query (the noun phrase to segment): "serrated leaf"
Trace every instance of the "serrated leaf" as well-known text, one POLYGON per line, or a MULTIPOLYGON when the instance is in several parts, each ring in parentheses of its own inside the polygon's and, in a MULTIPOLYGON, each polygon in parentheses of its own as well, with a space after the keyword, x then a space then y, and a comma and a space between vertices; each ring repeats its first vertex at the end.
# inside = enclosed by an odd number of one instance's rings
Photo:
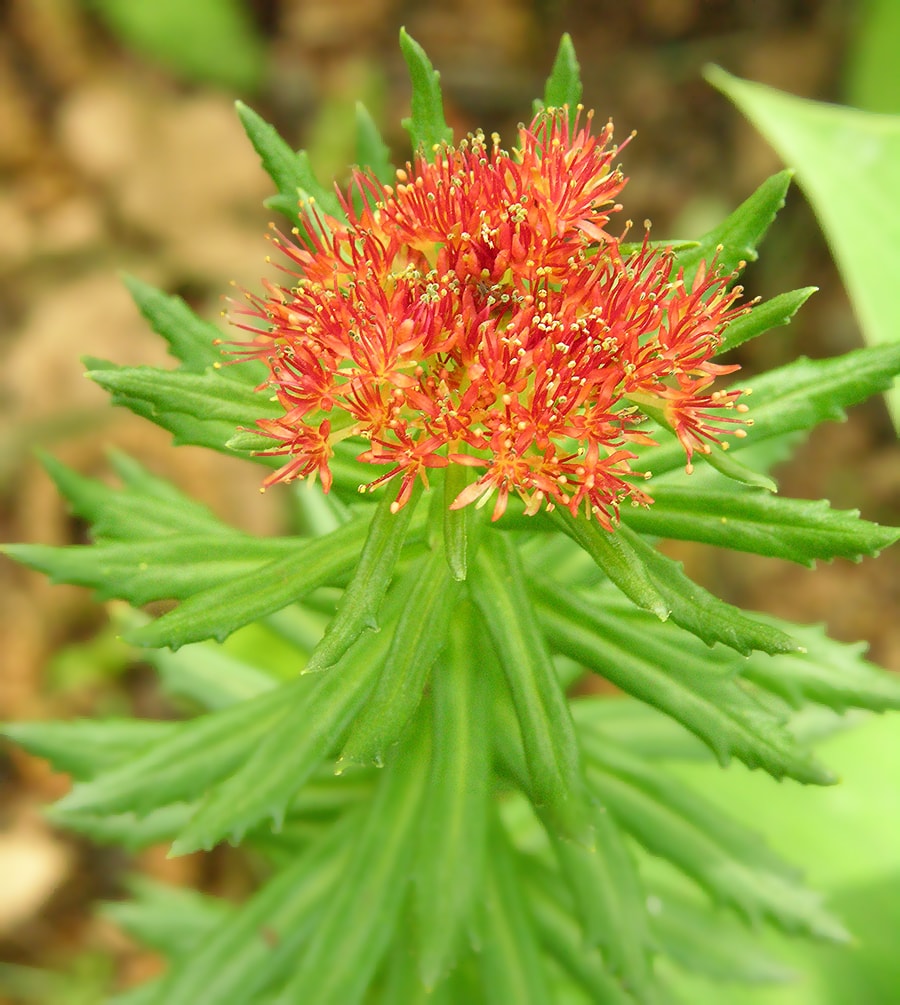
POLYGON ((295 224, 298 219, 300 197, 312 197, 327 214, 338 219, 344 219, 343 210, 335 192, 324 188, 316 179, 305 151, 295 152, 270 124, 241 101, 237 101, 235 106, 242 124, 267 173, 277 188, 279 195, 268 200, 267 205, 280 211, 295 224))
POLYGON ((392 754, 381 778, 363 824, 354 838, 352 853, 309 944, 295 966, 295 971, 276 1000, 276 1005, 292 1005, 296 1002, 326 1001, 352 1005, 360 1002, 392 938, 409 882, 408 858, 420 816, 428 769, 430 740, 427 729, 414 729, 392 754))
POLYGON ((900 709, 900 677, 866 661, 863 657, 867 647, 864 643, 849 645, 829 639, 821 626, 799 626, 791 624, 791 631, 803 643, 806 653, 800 656, 765 657, 754 653, 746 662, 741 672, 748 680, 782 698, 798 709, 811 700, 841 713, 852 707, 879 712, 900 709))
POLYGON ((499 821, 495 819, 492 823, 489 855, 491 867, 487 872, 484 893, 484 919, 482 940, 478 959, 481 975, 481 985, 486 1005, 507 1005, 512 1002, 522 1005, 553 1005, 533 920, 523 890, 513 851, 499 821))
POLYGON ((326 899, 331 893, 345 867, 360 820, 359 814, 351 813, 267 882, 222 924, 216 926, 191 952, 173 966, 142 1005, 194 1005, 201 1001, 206 1005, 232 1005, 237 1001, 255 1001, 257 994, 285 980, 295 968, 297 955, 308 940, 324 909, 326 899))
POLYGON ((532 579, 533 590, 540 599, 539 618, 551 645, 604 677, 630 695, 665 712, 702 740, 724 766, 734 755, 752 768, 762 768, 777 778, 787 775, 805 783, 826 784, 835 779, 815 762, 783 726, 786 716, 770 709, 737 674, 744 662, 730 653, 710 654, 694 637, 673 626, 656 626, 647 616, 605 604, 599 597, 588 600, 557 585, 544 585, 532 579))
MULTIPOLYGON (((580 68, 571 37, 568 33, 564 33, 561 38, 551 73, 546 82, 542 107, 559 109, 568 106, 570 122, 574 120, 583 91, 580 74, 580 68)), ((541 102, 535 102, 535 112, 541 107, 541 102)))
POLYGON ((723 547, 790 560, 812 567, 817 559, 829 561, 837 557, 858 561, 865 555, 874 555, 900 538, 900 531, 860 519, 857 510, 845 511, 831 509, 826 500, 798 500, 775 496, 764 491, 698 492, 688 487, 665 486, 654 492, 654 504, 647 508, 628 508, 622 512, 622 521, 635 531, 657 537, 699 541, 723 547))
POLYGON ((435 550, 420 567, 419 578, 413 592, 417 602, 402 612, 384 666, 374 690, 354 723, 338 764, 361 764, 380 761, 389 747, 396 742, 420 703, 427 686, 434 661, 447 642, 450 619, 459 597, 459 585, 448 578, 443 553, 435 550))
POLYGON ((132 276, 123 273, 122 279, 141 313, 155 332, 165 339, 172 354, 179 360, 185 370, 201 374, 211 367, 215 368, 223 379, 237 381, 255 386, 265 378, 265 368, 257 360, 238 367, 222 366, 223 352, 219 345, 223 335, 216 326, 199 318, 181 297, 168 295, 132 276))
POLYGON ((390 153, 373 118, 362 102, 356 102, 356 156, 358 165, 369 170, 382 184, 390 184, 394 179, 395 170, 390 158, 390 153))
POLYGON ((217 780, 226 776, 254 750, 259 740, 292 705, 295 696, 303 691, 303 680, 294 680, 254 699, 177 725, 168 738, 156 743, 140 755, 86 783, 78 785, 56 805, 59 810, 94 813, 145 812, 167 804, 195 798, 217 780))
POLYGON ((651 925, 661 951, 676 961, 682 968, 717 981, 754 985, 781 983, 794 980, 798 975, 762 948, 754 933, 749 933, 730 918, 669 889, 656 888, 649 899, 651 925))
POLYGON ((503 670, 519 722, 532 795, 536 804, 543 806, 551 821, 564 836, 590 847, 593 841, 590 817, 585 798, 579 751, 569 707, 550 659, 545 640, 538 629, 532 607, 524 588, 523 571, 513 544, 501 532, 481 547, 470 581, 471 595, 487 625, 503 670))
POLYGON ((439 660, 432 675, 432 757, 416 849, 413 881, 414 913, 419 925, 419 972, 426 988, 433 989, 455 962, 483 889, 487 834, 488 807, 492 791, 491 750, 488 709, 490 693, 485 676, 472 657, 479 649, 472 613, 468 603, 459 607, 449 635, 449 649, 439 660))
POLYGON ((143 750, 167 738, 178 729, 177 724, 134 719, 85 720, 7 723, 0 726, 0 733, 21 746, 31 754, 48 760, 55 770, 71 774, 75 780, 89 779, 137 755, 143 750))
POLYGON ((270 816, 277 825, 283 820, 288 806, 300 788, 324 758, 335 755, 349 727, 373 687, 391 643, 395 621, 408 600, 416 580, 415 567, 404 576, 389 597, 384 614, 385 625, 380 632, 359 638, 328 673, 304 675, 295 683, 290 702, 285 702, 282 717, 271 723, 266 735, 255 742, 252 753, 232 772, 219 774, 222 782, 209 793, 192 821, 172 847, 177 855, 208 848, 230 834, 241 834, 260 820, 270 816))
POLYGON ((723 332, 716 354, 727 352, 777 327, 790 324, 794 316, 813 293, 817 292, 818 287, 806 287, 778 295, 767 301, 754 305, 750 311, 731 322, 723 332))
MULTIPOLYGON (((113 404, 123 406, 171 432, 177 445, 198 445, 229 454, 227 443, 234 435, 239 425, 252 425, 259 418, 278 416, 278 407, 249 385, 225 379, 216 370, 198 374, 182 370, 165 370, 146 366, 122 367, 96 359, 88 359, 86 375, 110 393, 113 404)), ((260 462, 272 464, 272 458, 259 458, 260 462)))
MULTIPOLYGON (((746 398, 752 423, 746 438, 731 441, 730 452, 742 451, 774 438, 788 437, 797 432, 808 430, 825 420, 842 421, 846 416, 844 409, 889 388, 900 371, 900 345, 884 345, 854 350, 841 356, 820 360, 811 360, 805 357, 754 378, 750 383, 752 394, 746 398)), ((640 460, 633 465, 637 471, 653 471, 654 479, 684 466, 684 450, 674 438, 670 442, 641 452, 640 460)))
POLYGON ((408 70, 412 86, 411 117, 402 120, 402 124, 409 134, 414 152, 421 152, 426 159, 431 160, 436 146, 452 143, 453 133, 444 118, 443 103, 438 74, 434 69, 422 47, 401 27, 400 34, 400 45, 408 70))
POLYGON ((112 844, 131 852, 139 851, 152 846, 170 842, 186 825, 196 810, 195 803, 176 802, 140 815, 133 813, 93 813, 76 810, 69 810, 56 804, 44 811, 48 821, 54 826, 77 833, 98 844, 112 844))
POLYGON ((583 737, 590 785, 620 823, 651 853, 666 859, 701 886, 717 902, 728 905, 751 922, 767 919, 787 932, 841 943, 850 938, 842 925, 821 907, 821 898, 798 884, 789 871, 762 843, 758 836, 663 772, 658 765, 648 765, 607 741, 583 737))
POLYGON ((749 263, 758 259, 757 248, 784 202, 793 171, 782 171, 768 179, 721 224, 701 237, 697 247, 676 252, 676 266, 684 270, 685 281, 691 283, 701 262, 711 263, 714 257, 719 271, 724 274, 732 273, 742 262, 749 263), (717 253, 719 245, 723 250, 717 253))

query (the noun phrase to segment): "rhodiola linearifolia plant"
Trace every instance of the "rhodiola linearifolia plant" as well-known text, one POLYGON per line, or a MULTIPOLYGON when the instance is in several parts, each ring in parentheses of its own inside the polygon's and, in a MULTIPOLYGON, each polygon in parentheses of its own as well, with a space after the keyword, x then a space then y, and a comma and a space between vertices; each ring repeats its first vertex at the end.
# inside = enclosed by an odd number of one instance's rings
POLYGON ((715 979, 763 983, 788 975, 756 942, 759 924, 811 939, 845 941, 843 925, 761 839, 680 781, 667 762, 707 756, 818 786, 836 781, 801 740, 795 710, 900 707, 900 684, 819 629, 738 610, 709 594, 655 547, 662 537, 689 540, 806 563, 875 554, 899 536, 825 502, 781 498, 768 472, 811 427, 888 386, 900 367, 900 347, 884 345, 825 360, 800 359, 742 385, 719 355, 790 320, 811 288, 748 304, 736 280, 782 204, 790 175, 773 176, 716 229, 696 242, 657 242, 619 222, 624 178, 612 132, 581 109, 577 61, 565 36, 543 98, 510 149, 479 133, 455 143, 443 117, 438 78, 420 46, 400 34, 412 81, 412 160, 396 171, 369 115, 358 113, 359 165, 343 188, 320 187, 308 162, 244 105, 239 117, 279 192, 269 203, 292 223, 273 239, 283 278, 235 302, 231 344, 178 300, 130 279, 135 302, 181 363, 170 371, 89 360, 90 375, 120 403, 173 432, 176 443, 199 444, 268 465, 267 486, 303 479, 295 494, 305 529, 293 537, 259 539, 230 527, 125 456, 112 456, 120 488, 89 480, 47 458, 49 474, 94 535, 87 547, 6 546, 7 554, 62 581, 93 586, 101 598, 179 603, 153 620, 135 610, 124 627, 172 692, 201 706, 188 721, 123 720, 9 724, 6 735, 74 777, 74 789, 49 811, 61 826, 132 849, 167 840, 177 856, 228 841, 245 845, 265 866, 259 889, 242 905, 144 884, 112 914, 168 959, 164 975, 114 998, 117 1005, 351 1005, 355 1003, 661 1003, 674 1001, 671 964, 715 979), (567 698, 569 687, 587 671, 607 679, 622 695, 567 698), (289 678, 274 671, 274 650, 293 653, 289 678))

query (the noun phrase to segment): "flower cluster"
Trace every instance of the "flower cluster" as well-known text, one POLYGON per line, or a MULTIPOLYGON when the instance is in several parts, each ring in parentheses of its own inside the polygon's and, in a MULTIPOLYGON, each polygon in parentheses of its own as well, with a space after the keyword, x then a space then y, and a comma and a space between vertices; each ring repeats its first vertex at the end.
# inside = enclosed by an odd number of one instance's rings
POLYGON ((740 291, 712 269, 701 268, 690 285, 674 267, 672 253, 644 243, 630 252, 606 229, 626 180, 616 165, 611 123, 597 135, 562 111, 550 110, 519 130, 519 148, 509 153, 479 133, 456 146, 435 148, 433 161, 420 154, 389 186, 358 170, 343 201, 347 220, 332 218, 307 202, 300 208, 305 229, 292 239, 275 236, 293 285, 265 284, 265 296, 248 295, 243 327, 254 334, 240 352, 264 360, 284 416, 258 421, 259 431, 278 442, 271 452, 290 457, 266 482, 318 475, 326 492, 332 483, 329 463, 336 442, 352 436, 367 441, 358 460, 388 467, 369 487, 400 478, 396 509, 407 503, 417 478, 452 463, 474 467, 477 476, 453 502, 454 509, 496 494, 494 520, 504 512, 510 491, 522 497, 527 514, 558 505, 589 511, 609 530, 622 498, 649 503, 630 467, 635 443, 649 442, 641 424, 649 414, 674 430, 690 459, 729 428, 739 392, 710 391, 714 378, 735 368, 711 363, 725 325, 744 309, 734 306, 740 291))

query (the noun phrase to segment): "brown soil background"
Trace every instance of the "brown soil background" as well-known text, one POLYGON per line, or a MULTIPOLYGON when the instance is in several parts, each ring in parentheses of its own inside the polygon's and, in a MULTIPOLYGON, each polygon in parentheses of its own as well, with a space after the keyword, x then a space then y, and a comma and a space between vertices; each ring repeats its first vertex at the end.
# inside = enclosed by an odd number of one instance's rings
MULTIPOLYGON (((233 98, 244 97, 298 146, 311 145, 324 178, 347 159, 353 100, 363 93, 377 110, 398 161, 407 150, 398 119, 408 111, 408 86, 396 39, 401 23, 422 43, 443 75, 447 115, 459 135, 479 125, 509 137, 543 87, 561 31, 571 32, 584 69, 585 104, 616 120, 620 138, 638 132, 625 157, 627 210, 637 220, 652 218, 657 236, 693 237, 720 218, 781 164, 699 72, 706 61, 801 95, 839 101, 859 7, 850 0, 640 0, 632 3, 505 0, 405 3, 387 0, 259 0, 249 6, 267 45, 267 75, 260 93, 244 96, 189 82, 126 49, 76 0, 0 1, 0 424, 0 540, 81 543, 86 529, 68 515, 32 454, 43 447, 84 473, 103 474, 110 445, 123 449, 208 503, 223 517, 258 533, 277 532, 282 516, 276 493, 258 496, 258 469, 190 448, 172 449, 167 434, 109 405, 101 391, 82 378, 78 356, 89 354, 128 363, 164 364, 165 350, 142 323, 116 275, 122 268, 185 298, 206 317, 216 317, 229 279, 252 287, 264 271, 267 182, 232 110, 233 98)), ((0 758, 0 960, 108 977, 122 987, 145 977, 159 964, 91 912, 98 899, 120 896, 129 870, 238 897, 251 881, 242 859, 229 851, 168 861, 161 847, 130 858, 54 832, 41 820, 40 807, 67 787, 44 763, 7 749, 0 758)), ((0 565, 0 719, 169 713, 145 668, 131 663, 120 672, 87 671, 70 647, 103 629, 104 615, 85 590, 55 586, 4 561, 0 565)), ((875 562, 826 564, 813 573, 781 562, 673 545, 693 575, 731 601, 805 621, 826 621, 836 638, 869 640, 873 659, 900 670, 898 551, 875 562)), ((750 374, 798 355, 827 356, 862 344, 854 319, 808 207, 795 191, 745 284, 751 297, 811 284, 823 288, 793 325, 748 346, 741 360, 750 374)), ((850 423, 819 428, 780 479, 785 495, 826 498, 880 522, 896 523, 900 509, 900 466, 895 435, 880 400, 854 409, 850 423)), ((115 668, 120 658, 111 639, 93 651, 115 668)))

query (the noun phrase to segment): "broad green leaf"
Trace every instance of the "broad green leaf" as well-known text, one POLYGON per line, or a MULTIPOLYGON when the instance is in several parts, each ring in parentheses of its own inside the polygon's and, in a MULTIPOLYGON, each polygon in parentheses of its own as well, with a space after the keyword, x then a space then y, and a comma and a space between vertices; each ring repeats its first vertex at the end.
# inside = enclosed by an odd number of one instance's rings
MULTIPOLYGON (((211 847, 229 834, 242 835, 249 827, 270 816, 277 831, 293 798, 320 763, 338 751, 348 729, 374 685, 389 648, 397 618, 408 602, 419 571, 414 566, 400 581, 386 603, 382 631, 358 638, 334 667, 327 673, 301 675, 279 719, 271 723, 265 737, 259 737, 245 760, 218 785, 207 796, 193 820, 173 846, 173 853, 182 854, 211 847)), ((283 687, 263 697, 283 691, 283 687)))
POLYGON ((572 516, 566 509, 559 507, 553 511, 552 518, 565 533, 580 545, 614 584, 638 607, 653 614, 661 621, 665 621, 671 612, 665 598, 646 567, 624 536, 619 533, 608 533, 595 521, 572 516))
POLYGON ((335 192, 324 187, 316 179, 305 151, 295 152, 269 123, 242 102, 238 101, 235 106, 242 124, 267 173, 278 190, 278 195, 266 200, 267 207, 276 209, 296 224, 298 219, 300 201, 312 199, 329 215, 342 220, 345 215, 335 192))
POLYGON ((429 760, 429 737, 426 728, 414 729, 393 753, 385 768, 363 823, 354 836, 352 852, 307 948, 295 962, 295 971, 276 1000, 279 1005, 317 1001, 356 1005, 362 998, 394 934, 409 881, 409 857, 422 810, 429 760))
MULTIPOLYGON (((770 439, 787 437, 799 431, 806 431, 826 420, 843 421, 846 416, 845 409, 889 388, 900 371, 900 345, 885 345, 854 350, 841 356, 819 360, 811 360, 805 357, 754 378, 750 383, 752 394, 746 398, 752 423, 746 438, 731 441, 730 452, 743 451, 770 439)), ((640 472, 652 471, 655 478, 684 467, 684 450, 673 437, 668 443, 641 452, 640 460, 633 465, 640 472)))
POLYGON ((117 35, 141 54, 159 61, 186 78, 241 90, 256 90, 262 81, 266 59, 265 45, 247 7, 235 0, 194 0, 189 4, 174 0, 157 0, 152 4, 136 4, 127 0, 88 0, 88 6, 94 9, 117 35))
POLYGON ((754 305, 750 311, 731 322, 724 331, 716 353, 720 354, 731 350, 777 327, 790 324, 795 314, 818 288, 814 287, 806 287, 778 295, 767 301, 754 305))
MULTIPOLYGON (((557 53, 551 73, 546 82, 542 107, 561 109, 568 106, 570 121, 574 120, 583 91, 580 75, 580 68, 571 37, 568 33, 564 33, 561 38, 557 53)), ((535 102, 535 112, 541 107, 541 102, 535 102)))
POLYGON ((672 485, 655 490, 653 506, 645 508, 626 508, 622 514, 622 521, 635 531, 657 537, 699 541, 727 548, 787 559, 812 567, 816 559, 829 561, 837 557, 858 561, 865 555, 874 555, 900 538, 900 531, 860 519, 858 511, 832 510, 826 500, 806 501, 774 496, 765 491, 697 492, 689 487, 672 485))
POLYGON ((234 578, 230 578, 186 597, 175 609, 150 622, 127 633, 127 639, 138 646, 177 648, 182 645, 210 638, 222 640, 237 629, 279 610, 325 584, 342 582, 355 566, 367 528, 363 519, 315 540, 295 538, 294 551, 234 578))
POLYGON ((753 653, 740 670, 743 676, 757 685, 781 697, 799 709, 811 700, 841 712, 853 707, 877 712, 900 709, 900 677, 862 659, 867 647, 864 643, 846 645, 828 638, 821 626, 791 626, 791 632, 803 643, 806 653, 802 656, 780 656, 768 657, 753 653))
POLYGON ((373 118, 362 102, 356 102, 356 157, 359 166, 370 171, 382 184, 391 184, 394 180, 395 170, 390 158, 390 153, 373 118))
POLYGON ((586 801, 579 751, 569 707, 556 675, 524 585, 524 575, 515 547, 501 532, 482 546, 470 579, 471 595, 487 625, 503 670, 519 722, 531 789, 535 802, 543 807, 556 828, 566 837, 591 847, 593 841, 590 815, 586 801))
POLYGON ((443 103, 438 74, 434 69, 422 47, 401 27, 400 34, 400 45, 408 70, 412 86, 411 116, 401 122, 409 134, 414 152, 420 152, 428 160, 432 159, 435 147, 452 143, 453 135, 444 118, 443 103))
POLYGON ((900 35, 900 9, 893 0, 866 0, 861 12, 853 21, 854 34, 847 60, 843 68, 844 86, 849 104, 870 112, 900 113, 900 80, 896 72, 896 58, 895 41, 900 35))
MULTIPOLYGON (((367 536, 351 579, 344 592, 335 615, 328 625, 322 638, 313 651, 303 672, 310 673, 323 671, 334 665, 354 642, 366 631, 377 631, 379 608, 388 588, 418 501, 421 495, 421 485, 418 485, 406 505, 398 511, 389 491, 383 495, 369 524, 367 536)), ((346 527, 332 533, 344 536, 346 527)))
POLYGON ((732 918, 669 888, 656 887, 648 898, 649 912, 653 932, 661 951, 672 958, 684 969, 701 974, 714 981, 755 985, 793 981, 798 975, 763 949, 755 932, 749 932, 732 918))
POLYGON ((488 708, 491 694, 483 670, 472 658, 480 646, 471 609, 464 603, 452 623, 447 652, 440 658, 432 676, 432 757, 415 855, 413 898, 419 936, 419 968, 423 984, 431 990, 443 978, 455 962, 483 891, 489 800, 492 794, 491 755, 488 708))
POLYGON ((459 585, 448 578, 443 553, 437 549, 420 566, 419 579, 413 592, 416 601, 402 612, 382 671, 371 695, 354 723, 338 765, 380 762, 391 745, 396 742, 418 706, 426 690, 434 661, 447 643, 450 619, 459 597, 459 585))
MULTIPOLYGON (((619 610, 614 602, 609 608, 598 595, 588 600, 555 584, 551 587, 532 580, 534 591, 540 599, 538 614, 550 645, 582 663, 629 694, 665 712, 702 740, 724 766, 734 755, 753 768, 762 768, 778 779, 787 774, 806 783, 827 784, 835 779, 816 764, 785 728, 786 715, 737 675, 744 662, 730 653, 710 653, 694 637, 673 626, 656 626, 645 614, 619 610)), ((573 703, 573 713, 577 713, 580 703, 573 703)))
POLYGON ((223 351, 220 347, 222 333, 216 326, 199 318, 181 297, 169 295, 125 273, 122 278, 137 306, 154 331, 167 341, 170 352, 179 360, 185 370, 201 374, 211 367, 217 370, 220 377, 256 386, 265 378, 265 368, 257 361, 248 361, 240 366, 222 366, 223 351))
POLYGON ((669 776, 656 765, 652 767, 606 741, 583 736, 590 783, 597 796, 647 850, 669 861, 707 891, 714 901, 728 905, 753 923, 766 919, 787 932, 841 942, 849 937, 842 925, 821 907, 821 898, 798 884, 784 865, 762 843, 758 836, 669 776))
POLYGON ((286 980, 295 968, 297 956, 309 939, 346 864, 360 821, 359 813, 351 813, 307 850, 294 858, 290 865, 266 881, 251 898, 208 934, 191 952, 175 963, 142 1005, 228 1005, 240 1001, 255 1001, 257 993, 286 980))
MULTIPOLYGON (((895 256, 900 240, 900 216, 890 209, 900 203, 900 177, 896 168, 900 157, 900 115, 880 115, 801 99, 760 84, 735 78, 715 66, 707 69, 707 79, 735 103, 797 173, 797 180, 815 211, 843 277, 866 340, 876 345, 898 342, 894 294, 895 256)), ((896 423, 900 421, 900 392, 888 395, 896 423)))
POLYGON ((233 915, 235 908, 223 898, 210 896, 191 889, 155 882, 144 876, 134 876, 128 882, 131 899, 105 903, 100 906, 100 915, 111 921, 139 942, 171 959, 182 958, 193 952, 198 942, 233 915))
POLYGON ((20 745, 31 754, 47 759, 56 771, 69 773, 75 780, 87 780, 135 756, 155 744, 170 737, 180 727, 175 723, 134 719, 84 720, 6 723, 0 726, 0 733, 20 745))
POLYGON ((195 798, 217 780, 226 776, 244 761, 260 740, 304 692, 306 679, 296 679, 256 698, 178 725, 168 738, 155 743, 143 753, 86 783, 79 784, 57 804, 58 809, 93 813, 144 812, 171 803, 195 798))
MULTIPOLYGON (((172 433, 176 445, 194 445, 206 447, 230 454, 227 443, 239 425, 252 425, 257 418, 277 417, 279 410, 268 398, 249 385, 222 378, 217 370, 199 374, 178 370, 164 370, 146 366, 122 367, 96 359, 88 359, 86 375, 110 393, 113 404, 123 406, 172 433)), ((263 463, 272 464, 274 458, 257 458, 263 463)))
POLYGON ((702 261, 709 266, 715 258, 718 271, 727 275, 745 263, 756 261, 758 257, 757 248, 784 203, 785 196, 792 177, 792 171, 782 171, 768 179, 721 224, 700 238, 697 246, 676 253, 676 266, 684 270, 685 281, 691 283, 702 261))
POLYGON ((484 912, 481 943, 478 959, 485 1005, 553 1005, 535 927, 523 889, 514 851, 497 819, 492 822, 489 850, 490 867, 487 872, 483 894, 484 912))

